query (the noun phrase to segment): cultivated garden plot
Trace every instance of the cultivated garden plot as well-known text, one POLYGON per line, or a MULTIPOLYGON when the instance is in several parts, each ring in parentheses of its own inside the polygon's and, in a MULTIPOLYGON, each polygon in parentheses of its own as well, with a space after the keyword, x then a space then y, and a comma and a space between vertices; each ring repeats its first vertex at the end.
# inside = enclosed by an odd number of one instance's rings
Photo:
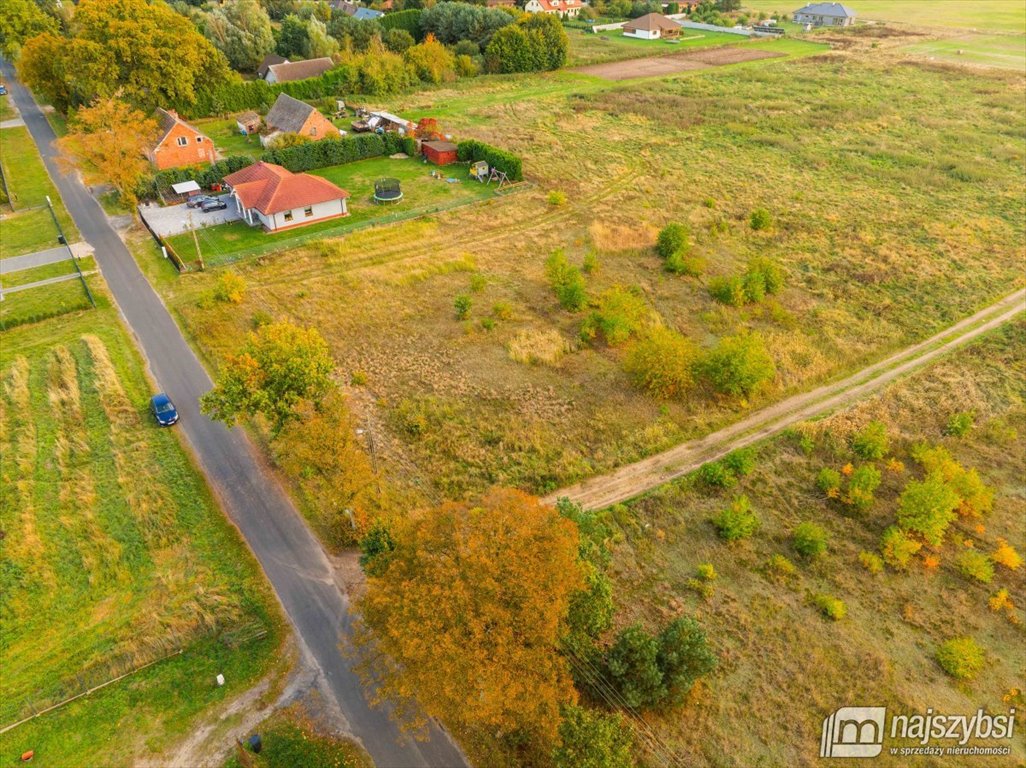
POLYGON ((148 410, 149 389, 140 361, 113 310, 101 309, 64 320, 52 320, 6 332, 0 350, 0 471, 5 489, 0 514, 4 536, 4 566, 0 574, 0 610, 5 628, 0 660, 5 679, 0 724, 6 726, 152 661, 159 662, 116 684, 45 714, 0 735, 0 762, 9 763, 31 748, 44 766, 123 764, 145 751, 158 753, 185 734, 195 715, 252 683, 265 672, 279 643, 279 619, 253 560, 221 513, 172 432, 156 427, 148 410), (221 672, 229 682, 219 689, 214 678, 221 672), (142 748, 137 734, 153 734, 142 748), (159 736, 151 728, 156 720, 162 723, 159 736))

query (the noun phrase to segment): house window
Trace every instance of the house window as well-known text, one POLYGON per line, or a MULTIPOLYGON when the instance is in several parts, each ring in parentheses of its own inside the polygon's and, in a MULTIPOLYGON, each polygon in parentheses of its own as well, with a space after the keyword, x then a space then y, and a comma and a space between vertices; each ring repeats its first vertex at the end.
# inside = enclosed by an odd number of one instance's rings
POLYGON ((203 141, 203 137, 201 136, 197 136, 196 138, 196 142, 199 143, 203 141))
POLYGON ((316 126, 312 126, 310 130, 310 135, 312 136, 316 136, 317 134, 317 130, 316 126))
POLYGON ((291 211, 284 213, 284 219, 287 223, 293 220, 293 213, 291 211))
POLYGON ((304 210, 304 215, 305 217, 309 217, 313 216, 313 208, 311 207, 306 207, 304 210))
POLYGON ((181 147, 187 146, 187 138, 185 137, 178 137, 177 142, 178 146, 183 146, 181 147))

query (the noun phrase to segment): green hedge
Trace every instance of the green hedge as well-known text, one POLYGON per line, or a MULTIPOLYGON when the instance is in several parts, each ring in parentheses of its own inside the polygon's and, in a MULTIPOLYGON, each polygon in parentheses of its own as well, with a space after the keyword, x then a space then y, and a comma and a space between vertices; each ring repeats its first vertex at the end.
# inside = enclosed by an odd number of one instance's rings
POLYGON ((519 181, 523 179, 521 159, 513 154, 476 140, 460 141, 457 147, 457 156, 460 161, 473 162, 484 160, 491 166, 505 172, 511 181, 519 181))
POLYGON ((184 168, 173 168, 158 172, 154 177, 144 183, 137 192, 139 197, 154 197, 157 191, 169 189, 170 185, 194 179, 202 188, 208 188, 212 185, 218 183, 226 176, 252 164, 252 159, 245 156, 230 156, 209 166, 196 166, 184 168))
POLYGON ((265 111, 271 107, 281 92, 302 100, 312 100, 330 97, 344 96, 358 90, 360 79, 358 68, 354 64, 345 63, 336 66, 318 77, 284 83, 270 84, 263 80, 257 80, 223 84, 209 92, 201 94, 194 105, 180 107, 179 112, 194 118, 251 110, 265 111))
POLYGON ((422 11, 418 8, 414 8, 387 14, 377 20, 380 26, 387 31, 390 29, 402 29, 408 32, 418 41, 421 37, 420 19, 422 11))
POLYGON ((280 165, 294 172, 299 172, 349 163, 368 158, 389 155, 402 152, 412 156, 416 151, 416 143, 412 137, 406 137, 393 133, 378 134, 368 133, 336 139, 326 139, 277 150, 271 150, 263 154, 261 159, 266 162, 280 165))

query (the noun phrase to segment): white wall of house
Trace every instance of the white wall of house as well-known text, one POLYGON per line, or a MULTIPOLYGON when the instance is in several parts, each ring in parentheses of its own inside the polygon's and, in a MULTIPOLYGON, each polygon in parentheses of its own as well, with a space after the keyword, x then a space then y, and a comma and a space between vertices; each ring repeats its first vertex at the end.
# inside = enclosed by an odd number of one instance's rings
POLYGON ((268 228, 274 230, 295 226, 345 214, 347 210, 346 199, 339 199, 316 204, 307 208, 299 208, 287 212, 275 213, 271 219, 271 224, 268 228))
POLYGON ((648 40, 658 39, 660 36, 660 30, 625 30, 623 35, 639 39, 648 40))

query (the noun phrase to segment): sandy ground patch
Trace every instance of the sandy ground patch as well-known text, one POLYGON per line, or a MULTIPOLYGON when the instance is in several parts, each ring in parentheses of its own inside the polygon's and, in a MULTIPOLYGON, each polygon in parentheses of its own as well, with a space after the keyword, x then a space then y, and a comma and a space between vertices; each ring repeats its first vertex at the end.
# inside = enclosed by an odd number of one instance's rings
POLYGON ((672 74, 679 72, 701 69, 781 56, 781 54, 759 49, 748 49, 732 47, 722 47, 705 50, 697 50, 674 55, 641 58, 580 67, 572 71, 615 81, 672 74))

